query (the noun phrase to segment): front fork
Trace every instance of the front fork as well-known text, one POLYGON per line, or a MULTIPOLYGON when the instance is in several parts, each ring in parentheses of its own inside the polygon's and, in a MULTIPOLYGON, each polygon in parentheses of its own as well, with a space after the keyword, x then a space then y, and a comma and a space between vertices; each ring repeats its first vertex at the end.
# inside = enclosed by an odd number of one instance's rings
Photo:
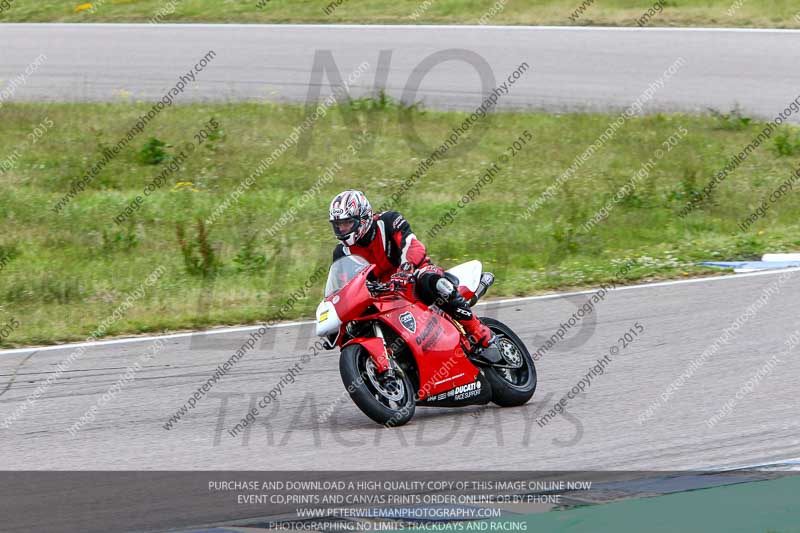
POLYGON ((377 357, 373 356, 378 370, 382 373, 392 368, 392 363, 390 358, 394 350, 390 350, 388 346, 387 346, 385 337, 383 333, 380 321, 376 320, 373 323, 373 328, 375 336, 380 339, 383 346, 383 354, 377 357))

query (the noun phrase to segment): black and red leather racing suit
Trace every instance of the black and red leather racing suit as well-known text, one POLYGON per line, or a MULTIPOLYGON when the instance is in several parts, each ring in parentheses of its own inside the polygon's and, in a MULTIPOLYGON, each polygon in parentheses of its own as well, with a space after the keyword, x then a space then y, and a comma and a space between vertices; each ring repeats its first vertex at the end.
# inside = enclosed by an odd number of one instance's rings
POLYGON ((481 323, 472 311, 468 303, 456 289, 457 280, 432 263, 427 254, 425 246, 416 238, 408 222, 400 213, 393 211, 373 214, 373 223, 368 233, 352 246, 347 246, 342 243, 338 244, 333 253, 333 261, 347 255, 359 255, 376 266, 374 273, 379 281, 386 282, 404 265, 409 264, 416 272, 416 292, 421 301, 428 305, 437 304, 437 306, 463 325, 468 334, 481 345, 486 346, 492 336, 491 330, 481 323), (447 279, 450 283, 438 283, 443 278, 447 279))

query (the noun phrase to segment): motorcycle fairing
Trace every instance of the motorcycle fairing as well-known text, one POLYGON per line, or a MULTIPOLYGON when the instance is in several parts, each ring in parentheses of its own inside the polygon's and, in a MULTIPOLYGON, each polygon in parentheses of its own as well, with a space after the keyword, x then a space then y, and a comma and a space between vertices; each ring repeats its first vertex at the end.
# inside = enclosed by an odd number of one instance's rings
POLYGON ((319 305, 316 312, 316 335, 321 337, 327 335, 338 332, 342 324, 341 320, 334 305, 328 300, 323 300, 319 305))
MULTIPOLYGON (((419 387, 418 398, 422 399, 474 382, 478 373, 478 368, 467 359, 461 347, 461 334, 448 319, 430 311, 423 303, 417 302, 413 304, 400 300, 388 302, 380 319, 403 339, 411 350, 419 371, 419 387), (410 326, 409 313, 414 323, 413 332, 410 326)), ((382 302, 377 305, 381 308, 384 304, 382 302)))
POLYGON ((472 260, 448 269, 447 272, 456 276, 459 280, 458 292, 466 299, 470 300, 475 294, 478 288, 483 270, 482 263, 477 260, 472 260))
POLYGON ((343 348, 352 344, 358 344, 365 348, 371 357, 376 366, 377 370, 382 373, 390 368, 390 364, 386 352, 383 339, 376 337, 367 338, 359 337, 350 340, 341 347, 343 348))
POLYGON ((353 317, 361 315, 370 304, 370 295, 365 283, 369 274, 376 266, 371 265, 359 273, 345 286, 335 293, 328 296, 325 300, 330 302, 335 307, 338 317, 353 317))
POLYGON ((468 405, 483 405, 489 403, 492 397, 492 390, 491 385, 482 372, 479 372, 475 381, 451 389, 447 391, 436 394, 432 394, 424 400, 418 400, 417 405, 428 407, 462 407, 468 405))

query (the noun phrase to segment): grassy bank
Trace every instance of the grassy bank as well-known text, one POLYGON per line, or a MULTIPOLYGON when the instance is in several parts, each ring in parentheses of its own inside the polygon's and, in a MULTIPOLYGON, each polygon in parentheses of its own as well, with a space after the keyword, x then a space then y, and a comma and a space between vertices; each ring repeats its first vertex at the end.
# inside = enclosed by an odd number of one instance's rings
MULTIPOLYGON (((187 105, 167 108, 61 208, 53 209, 77 181, 115 145, 150 107, 138 104, 6 104, 0 139, 0 327, 17 322, 3 332, 3 346, 83 339, 103 323, 105 335, 252 322, 276 317, 293 291, 297 302, 284 308, 284 317, 307 316, 317 304, 324 280, 312 279, 314 271, 327 266, 334 243, 327 219, 327 204, 336 192, 353 186, 364 190, 376 206, 391 199, 430 151, 407 143, 408 131, 395 106, 362 101, 331 111, 316 123, 305 156, 294 146, 267 165, 237 200, 230 195, 301 124, 305 112, 299 107, 268 104, 187 105), (371 144, 355 134, 348 123, 371 126, 371 144), (132 214, 113 221, 133 202, 132 214), (147 184, 158 182, 149 196, 142 193, 147 184)), ((753 258, 762 252, 798 249, 798 198, 788 195, 743 232, 736 225, 797 166, 800 143, 796 137, 764 143, 694 211, 682 219, 677 213, 763 126, 735 117, 656 115, 626 121, 526 222, 520 215, 617 117, 600 114, 497 114, 488 128, 477 127, 421 176, 397 204, 435 260, 446 267, 477 256, 499 277, 492 295, 516 295, 603 282, 623 276, 627 280, 697 274, 696 260, 753 258), (611 199, 649 159, 652 163, 619 202, 611 199), (585 225, 607 203, 607 217, 585 225), (457 203, 472 188, 474 199, 462 208, 457 203)), ((422 142, 431 147, 443 142, 466 114, 413 111, 413 123, 422 142)))
POLYGON ((643 23, 649 26, 725 26, 791 28, 800 27, 800 21, 796 16, 800 9, 795 3, 787 0, 709 0, 702 2, 691 0, 611 0, 600 2, 589 0, 559 0, 544 2, 533 2, 526 0, 412 0, 399 2, 384 0, 251 0, 239 2, 211 2, 203 0, 99 0, 94 2, 45 0, 34 2, 19 0, 6 0, 8 7, 0 11, 0 22, 149 22, 202 22, 281 23, 314 22, 324 23, 477 24, 481 21, 492 24, 537 25, 596 25, 633 26, 651 9, 643 23))

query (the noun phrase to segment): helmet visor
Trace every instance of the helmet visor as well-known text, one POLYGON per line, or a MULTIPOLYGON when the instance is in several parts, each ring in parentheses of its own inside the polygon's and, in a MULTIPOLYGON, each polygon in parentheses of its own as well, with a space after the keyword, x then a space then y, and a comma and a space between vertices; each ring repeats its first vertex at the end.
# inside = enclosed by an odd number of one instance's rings
POLYGON ((356 230, 358 226, 358 218, 348 218, 346 219, 332 220, 331 222, 335 235, 339 238, 344 238, 356 230))

